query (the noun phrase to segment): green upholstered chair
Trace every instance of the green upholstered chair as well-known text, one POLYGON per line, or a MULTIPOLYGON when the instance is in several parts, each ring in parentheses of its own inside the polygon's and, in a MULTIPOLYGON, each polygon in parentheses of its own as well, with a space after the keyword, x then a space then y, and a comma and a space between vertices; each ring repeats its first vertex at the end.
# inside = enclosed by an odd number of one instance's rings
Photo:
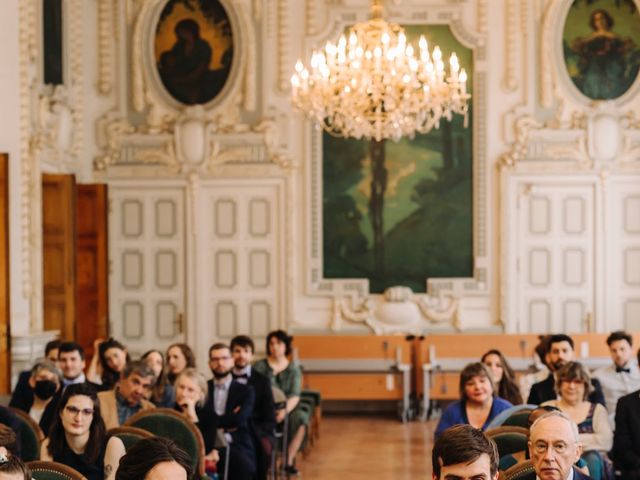
POLYGON ((32 461, 40 459, 40 449, 41 443, 44 439, 44 435, 38 424, 26 413, 20 409, 11 408, 12 412, 14 412, 20 423, 20 430, 21 458, 26 462, 32 461))
POLYGON ((110 429, 107 433, 107 437, 115 436, 119 438, 123 443, 126 451, 138 441, 144 438, 149 438, 154 436, 154 434, 146 430, 140 428, 129 426, 122 426, 110 429))
POLYGON ((205 475, 204 464, 204 457, 205 453, 204 442, 201 434, 197 427, 178 412, 174 410, 165 408, 158 408, 141 411, 132 416, 125 422, 124 426, 136 427, 148 431, 155 435, 166 438, 171 440, 188 454, 192 461, 192 465, 194 473, 194 478, 201 478, 205 475))
POLYGON ((500 457, 518 452, 524 451, 528 448, 527 444, 528 438, 528 431, 526 428, 514 426, 502 426, 490 429, 485 432, 487 436, 493 440, 497 445, 499 456, 500 457))
POLYGON ((305 402, 312 406, 312 413, 309 431, 309 442, 313 445, 319 437, 320 424, 322 419, 321 396, 320 391, 310 390, 302 390, 301 395, 301 402, 305 402))
POLYGON ((32 461, 27 463, 27 465, 30 469, 34 480, 88 480, 80 472, 66 465, 57 462, 41 461, 32 461))
POLYGON ((534 467, 531 460, 527 460, 511 467, 505 471, 500 473, 499 480, 535 480, 536 474, 534 467))
POLYGON ((528 420, 529 414, 534 410, 526 408, 528 409, 522 409, 516 412, 504 420, 501 426, 517 426, 525 428, 528 428, 528 420))

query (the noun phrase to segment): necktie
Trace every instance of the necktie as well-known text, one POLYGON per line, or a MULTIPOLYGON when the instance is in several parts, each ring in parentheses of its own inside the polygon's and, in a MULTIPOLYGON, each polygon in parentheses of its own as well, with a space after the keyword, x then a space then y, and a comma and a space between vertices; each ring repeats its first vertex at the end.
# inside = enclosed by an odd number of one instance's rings
POLYGON ((630 368, 618 367, 616 367, 616 373, 620 373, 624 372, 626 373, 630 373, 630 368))

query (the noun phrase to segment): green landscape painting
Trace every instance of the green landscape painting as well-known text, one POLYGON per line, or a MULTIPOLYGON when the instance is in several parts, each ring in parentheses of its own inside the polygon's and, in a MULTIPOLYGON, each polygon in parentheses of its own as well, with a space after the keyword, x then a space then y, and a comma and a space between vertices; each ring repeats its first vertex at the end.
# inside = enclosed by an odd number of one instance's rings
MULTIPOLYGON (((427 278, 442 277, 472 277, 473 255, 473 194, 472 105, 470 105, 467 129, 461 115, 454 115, 453 121, 442 120, 439 129, 397 142, 390 141, 374 142, 333 137, 325 133, 323 139, 323 257, 324 277, 330 279, 365 278, 370 281, 370 293, 380 293, 390 286, 404 285, 416 292, 425 292, 427 278)), ((464 47, 454 37, 447 26, 406 26, 407 37, 416 46, 420 34, 426 36, 430 46, 439 45, 446 60, 454 50, 469 75, 467 89, 473 96, 473 50, 464 47)))

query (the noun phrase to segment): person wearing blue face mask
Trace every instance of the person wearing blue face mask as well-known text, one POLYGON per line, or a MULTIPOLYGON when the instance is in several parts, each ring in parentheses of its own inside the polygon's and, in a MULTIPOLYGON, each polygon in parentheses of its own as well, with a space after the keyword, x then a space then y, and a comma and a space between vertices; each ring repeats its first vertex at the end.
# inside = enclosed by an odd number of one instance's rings
POLYGON ((28 384, 32 392, 31 398, 16 407, 26 412, 38 423, 45 435, 47 434, 53 420, 62 382, 62 374, 54 363, 47 359, 43 359, 36 362, 32 369, 28 384))

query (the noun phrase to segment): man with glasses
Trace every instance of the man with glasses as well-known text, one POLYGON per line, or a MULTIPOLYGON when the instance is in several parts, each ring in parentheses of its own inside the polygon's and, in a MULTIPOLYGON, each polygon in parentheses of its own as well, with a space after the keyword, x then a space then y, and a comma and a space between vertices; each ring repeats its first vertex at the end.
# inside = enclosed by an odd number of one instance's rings
POLYGON ((114 390, 99 392, 98 395, 101 405, 101 412, 105 425, 107 429, 114 428, 121 425, 131 416, 139 411, 154 408, 156 407, 144 398, 151 389, 155 378, 153 370, 145 363, 141 361, 129 362, 122 372, 120 380, 116 385, 114 390))
MULTIPOLYGON (((229 445, 229 479, 238 480, 249 480, 253 478, 256 472, 256 459, 253 441, 250 429, 250 423, 254 409, 255 395, 253 388, 233 380, 232 371, 234 363, 229 345, 221 343, 216 343, 209 348, 209 366, 214 378, 208 381, 208 396, 205 409, 214 413, 216 427, 224 431, 224 435, 229 445)), ((220 466, 218 472, 224 471, 224 466, 220 466)), ((224 462, 225 455, 221 454, 221 462, 224 462)))
POLYGON ((576 425, 565 413, 558 411, 552 411, 541 416, 531 425, 529 443, 530 455, 538 480, 587 480, 591 478, 578 470, 573 466, 582 453, 582 446, 578 440, 578 430, 576 425))

